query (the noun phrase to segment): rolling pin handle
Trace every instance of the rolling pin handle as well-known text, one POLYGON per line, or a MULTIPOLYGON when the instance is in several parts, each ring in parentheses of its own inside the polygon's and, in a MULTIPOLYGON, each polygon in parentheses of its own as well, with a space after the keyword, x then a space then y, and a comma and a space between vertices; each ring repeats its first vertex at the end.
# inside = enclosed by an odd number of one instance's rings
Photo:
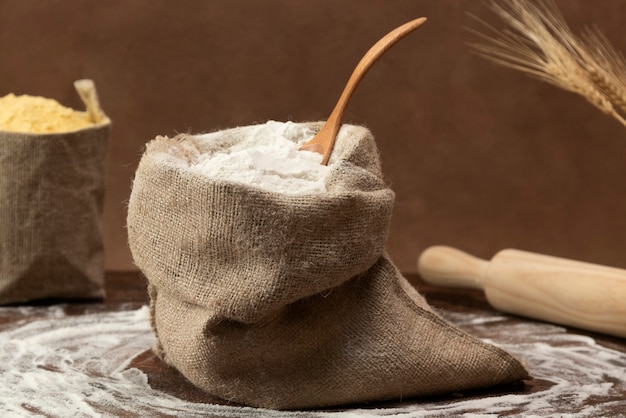
POLYGON ((418 260, 418 271, 421 277, 429 284, 451 287, 484 289, 483 282, 486 276, 486 271, 490 262, 478 258, 457 249, 445 246, 432 246, 423 251, 418 260))

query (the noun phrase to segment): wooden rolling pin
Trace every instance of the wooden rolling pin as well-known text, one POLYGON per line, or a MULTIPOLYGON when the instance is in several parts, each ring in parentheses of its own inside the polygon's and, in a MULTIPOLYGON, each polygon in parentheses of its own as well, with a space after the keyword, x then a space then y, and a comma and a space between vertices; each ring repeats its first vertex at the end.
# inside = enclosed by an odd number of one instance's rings
POLYGON ((418 270, 421 277, 430 284, 452 287, 474 288, 484 290, 488 301, 494 308, 502 311, 546 321, 626 338, 626 270, 516 250, 508 249, 499 252, 488 262, 453 248, 444 246, 434 246, 425 250, 418 259, 418 270))

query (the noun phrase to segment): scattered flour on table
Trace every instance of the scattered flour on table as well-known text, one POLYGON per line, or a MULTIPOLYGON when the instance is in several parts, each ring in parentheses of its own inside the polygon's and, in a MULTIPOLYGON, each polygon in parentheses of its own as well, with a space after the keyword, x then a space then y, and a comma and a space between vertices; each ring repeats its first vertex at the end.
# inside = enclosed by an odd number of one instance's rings
POLYGON ((321 164, 322 155, 315 152, 298 150, 301 145, 314 136, 315 132, 305 125, 288 122, 270 121, 264 124, 240 128, 241 134, 237 141, 224 141, 220 131, 195 137, 207 144, 213 144, 207 151, 200 155, 196 163, 190 166, 190 170, 213 178, 245 184, 276 192, 295 195, 326 192, 325 179, 329 171, 329 167, 321 164))
POLYGON ((57 417, 106 417, 129 416, 162 417, 246 417, 295 418, 402 417, 464 417, 468 418, 509 416, 513 410, 518 412, 513 416, 578 418, 616 416, 610 412, 626 408, 626 353, 597 344, 593 338, 566 332, 563 328, 541 323, 512 324, 506 316, 488 312, 464 313, 443 311, 444 316, 468 332, 484 336, 486 340, 507 350, 524 361, 533 377, 551 383, 547 389, 531 393, 494 393, 489 396, 436 402, 413 400, 398 404, 381 404, 339 411, 273 411, 261 409, 195 403, 152 389, 145 374, 141 370, 130 367, 132 360, 150 348, 154 342, 147 306, 134 310, 94 313, 78 316, 67 315, 62 306, 45 307, 0 307, 0 416, 15 417, 50 416, 57 417), (3 317, 22 318, 17 324, 3 325, 3 317), (594 406, 582 406, 590 398, 600 402, 594 406))

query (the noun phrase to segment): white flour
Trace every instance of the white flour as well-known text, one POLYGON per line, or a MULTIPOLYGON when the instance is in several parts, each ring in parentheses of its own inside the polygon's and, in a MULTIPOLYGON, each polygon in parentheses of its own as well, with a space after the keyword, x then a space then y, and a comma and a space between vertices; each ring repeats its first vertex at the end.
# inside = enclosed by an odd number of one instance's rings
POLYGON ((189 167, 190 170, 210 177, 249 185, 276 192, 296 195, 326 192, 325 178, 329 171, 328 166, 321 165, 322 157, 319 153, 299 150, 300 146, 316 134, 312 130, 300 124, 270 121, 265 124, 241 128, 242 135, 236 142, 224 141, 222 132, 218 132, 195 136, 204 142, 211 145, 208 151, 200 155, 197 162, 189 167))
POLYGON ((132 360, 150 348, 154 341, 147 308, 115 312, 94 313, 81 316, 67 315, 62 307, 46 308, 0 308, 0 412, 6 417, 100 417, 104 416, 189 417, 213 416, 226 417, 317 417, 336 418, 359 417, 489 417, 508 416, 511 411, 518 411, 515 416, 534 417, 565 417, 574 418, 611 416, 608 408, 626 410, 626 353, 598 345, 592 338, 568 333, 562 328, 546 324, 530 322, 519 324, 512 323, 507 317, 489 312, 463 313, 444 311, 444 315, 454 323, 507 350, 525 361, 532 375, 537 379, 550 382, 547 389, 530 393, 518 394, 512 393, 463 398, 452 401, 428 402, 410 401, 405 403, 339 411, 284 412, 194 403, 151 389, 145 374, 141 370, 128 367, 132 360), (7 329, 3 329, 3 317, 13 317, 17 315, 24 319, 7 329), (592 398, 600 401, 598 406, 580 407, 583 403, 592 398), (613 405, 603 404, 603 400, 610 401, 613 405))

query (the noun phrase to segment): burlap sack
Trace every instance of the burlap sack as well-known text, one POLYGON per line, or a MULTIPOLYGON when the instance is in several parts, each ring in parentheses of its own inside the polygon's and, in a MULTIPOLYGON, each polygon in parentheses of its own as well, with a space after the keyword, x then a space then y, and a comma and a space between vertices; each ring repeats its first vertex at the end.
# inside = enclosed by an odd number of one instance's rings
MULTIPOLYGON (((528 378, 526 370, 506 352, 462 332, 437 315, 401 275, 383 251, 395 194, 383 182, 375 142, 368 129, 343 125, 331 160, 332 170, 325 194, 294 196, 263 191, 253 187, 218 181, 187 171, 181 161, 202 150, 203 142, 194 137, 158 138, 149 144, 137 170, 128 209, 128 228, 130 245, 134 259, 149 281, 152 325, 157 337, 156 353, 200 388, 223 399, 254 406, 283 409, 327 407, 367 401, 398 399, 488 386, 528 378)), ((223 131, 223 137, 231 141, 246 127, 223 131)))
POLYGON ((30 134, 0 131, 0 304, 15 303, 47 298, 98 298, 104 295, 104 259, 102 214, 105 189, 105 168, 110 122, 105 122, 88 129, 56 134, 30 134))

